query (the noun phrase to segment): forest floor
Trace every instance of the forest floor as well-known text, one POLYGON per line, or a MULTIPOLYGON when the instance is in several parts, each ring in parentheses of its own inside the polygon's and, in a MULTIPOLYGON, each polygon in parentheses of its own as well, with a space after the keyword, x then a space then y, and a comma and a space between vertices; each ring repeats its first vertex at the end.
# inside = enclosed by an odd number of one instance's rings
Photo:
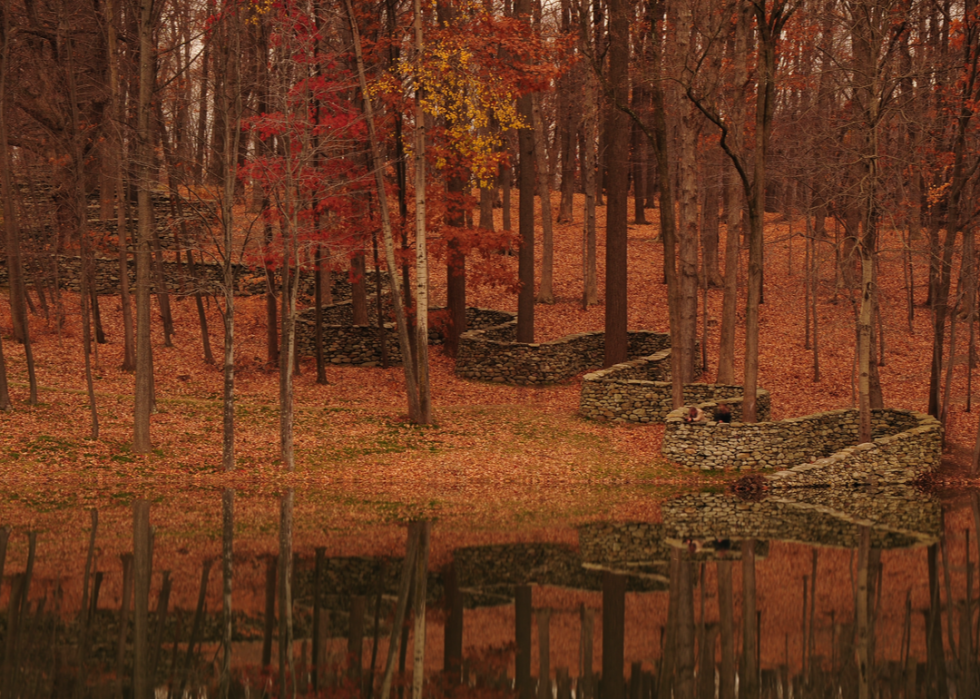
MULTIPOLYGON (((142 489, 187 484, 263 488, 339 486, 352 493, 383 494, 392 502, 422 504, 438 500, 454 508, 494 509, 504 502, 518 503, 533 489, 534 497, 558 510, 582 500, 581 492, 617 491, 616 504, 624 515, 650 498, 649 488, 668 491, 721 481, 733 474, 703 475, 666 463, 659 454, 664 426, 613 425, 588 421, 577 415, 581 376, 551 388, 524 388, 462 381, 453 374, 453 362, 437 347, 430 353, 435 426, 407 425, 402 369, 327 367, 328 385, 315 384, 315 361, 306 357, 296 381, 296 474, 284 474, 279 467, 278 375, 265 364, 264 300, 256 297, 238 300, 236 362, 237 473, 221 474, 221 371, 204 363, 193 298, 173 299, 177 335, 173 347, 164 347, 157 317, 154 321, 157 412, 152 419, 153 453, 142 457, 131 452, 134 375, 120 371, 122 349, 120 298, 103 296, 101 306, 108 343, 100 346, 95 378, 101 438, 91 440, 76 294, 61 295, 68 319, 61 333, 41 316, 31 319, 41 403, 29 407, 23 347, 10 340, 9 305, 0 303, 0 323, 15 410, 0 415, 0 478, 10 488, 38 485, 66 492, 84 486, 106 491, 138 480, 142 489), (644 485, 635 495, 624 495, 626 485, 644 485)), ((803 222, 771 214, 766 227, 765 302, 761 310, 760 384, 771 392, 773 419, 853 406, 855 385, 854 305, 836 280, 833 237, 819 245, 819 381, 813 381, 813 352, 805 349, 803 222)), ((884 363, 880 368, 886 406, 926 410, 931 340, 928 309, 924 307, 927 272, 926 241, 914 241, 915 317, 910 332, 900 233, 882 235, 880 273, 884 363)), ((600 304, 584 310, 581 305, 581 206, 575 206, 576 221, 555 226, 555 304, 536 306, 536 340, 603 328, 604 207, 598 208, 600 304)), ((629 328, 667 331, 668 319, 658 224, 629 224, 629 328)), ((967 408, 966 333, 960 329, 948 426, 952 475, 972 448, 977 419, 967 408)), ((714 381, 722 290, 708 290, 708 367, 702 381, 714 381)), ((469 288, 468 305, 516 311, 516 294, 506 288, 469 288)), ((435 306, 444 302, 445 265, 433 260, 431 279, 435 306)), ((209 304, 212 347, 219 358, 222 344, 219 307, 209 304)), ((516 272, 516 257, 502 259, 516 272)), ((657 210, 647 210, 647 219, 658 221, 657 210)), ((736 351, 745 345, 740 331, 736 351)))

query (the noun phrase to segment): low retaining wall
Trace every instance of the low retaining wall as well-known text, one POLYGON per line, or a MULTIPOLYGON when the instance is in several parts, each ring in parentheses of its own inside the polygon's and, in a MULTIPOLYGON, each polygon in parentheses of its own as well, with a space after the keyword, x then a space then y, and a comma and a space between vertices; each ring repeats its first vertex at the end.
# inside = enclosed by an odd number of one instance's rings
MULTIPOLYGON (((382 356, 377 323, 376 301, 372 298, 369 307, 369 325, 353 325, 353 312, 351 300, 347 300, 321 309, 324 315, 322 333, 324 357, 326 362, 333 365, 382 366, 382 356)), ((310 308, 297 315, 296 348, 300 356, 315 356, 315 309, 310 308)), ((466 309, 468 327, 483 328, 498 326, 515 318, 513 313, 472 307, 466 309)), ((389 366, 401 364, 402 358, 395 323, 384 323, 389 366)), ((437 328, 429 328, 429 344, 440 344, 444 339, 442 334, 437 328)), ((383 310, 386 317, 390 311, 390 300, 385 296, 383 310)), ((430 313, 444 309, 430 308, 430 313)))
MULTIPOLYGON (((462 335, 456 362, 456 374, 464 378, 516 385, 546 385, 569 379, 584 370, 602 364, 604 352, 604 332, 581 333, 542 343, 516 343, 516 320, 484 330, 472 330, 462 335)), ((628 355, 633 358, 657 353, 669 346, 669 335, 647 331, 628 332, 628 355)))
MULTIPOLYGON (((195 263, 196 279, 192 276, 186 263, 179 265, 173 260, 162 262, 162 270, 167 290, 172 293, 192 294, 198 291, 205 294, 223 294, 223 266, 215 263, 195 263)), ((120 293, 119 260, 111 258, 94 258, 94 284, 98 295, 112 295, 120 293)), ((267 286, 263 270, 235 263, 232 267, 236 296, 245 296, 265 294, 267 286)), ((75 292, 80 291, 81 257, 61 255, 58 259, 57 277, 59 288, 75 292)), ((45 260, 41 268, 39 259, 25 256, 26 280, 30 287, 38 278, 43 279, 48 286, 53 286, 55 271, 49 259, 45 260)), ((333 295, 340 298, 349 298, 352 294, 347 272, 333 272, 332 277, 333 295)), ((300 270, 300 295, 312 297, 314 292, 314 274, 308 270, 300 270)), ((135 292, 136 269, 135 260, 129 259, 128 274, 131 292, 135 292)), ((6 285, 8 277, 5 259, 0 258, 0 286, 6 285)), ((372 272, 365 275, 369 296, 374 292, 375 276, 372 272)), ((151 291, 156 292, 155 279, 151 279, 151 291)), ((382 281, 386 284, 387 274, 383 272, 382 281)), ((277 283, 279 274, 274 274, 277 283)))
POLYGON ((790 469, 786 472, 770 476, 771 487, 783 487, 863 484, 876 480, 883 483, 908 483, 938 466, 941 453, 941 435, 939 422, 930 416, 907 410, 873 410, 873 443, 857 444, 859 419, 858 410, 837 410, 774 422, 718 424, 713 422, 689 424, 682 421, 686 407, 669 413, 661 452, 669 459, 689 467, 707 470, 726 468, 747 469, 790 469))
MULTIPOLYGON (((587 374, 583 379, 579 413, 590 419, 640 423, 663 422, 672 410, 672 391, 669 348, 652 355, 587 374)), ((731 405, 734 420, 741 416, 742 387, 732 385, 693 383, 684 386, 684 399, 687 404, 710 403, 712 408, 720 401, 731 405)), ((769 417, 769 392, 760 389, 756 395, 761 416, 769 417)))

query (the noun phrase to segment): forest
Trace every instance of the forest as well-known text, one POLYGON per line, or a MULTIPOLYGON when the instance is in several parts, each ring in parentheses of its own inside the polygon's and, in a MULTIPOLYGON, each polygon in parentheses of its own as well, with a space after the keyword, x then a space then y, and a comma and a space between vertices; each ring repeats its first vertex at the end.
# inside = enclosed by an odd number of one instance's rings
POLYGON ((461 369, 470 339, 479 308, 515 313, 515 337, 498 343, 504 355, 583 333, 603 333, 602 355, 588 371, 633 360, 633 330, 669 332, 671 407, 685 406, 685 386, 701 381, 741 388, 740 420, 756 422, 758 390, 769 390, 778 419, 845 407, 859 410, 859 442, 871 441, 873 411, 894 407, 921 411, 941 421, 947 454, 967 479, 980 460, 971 389, 977 354, 977 111, 980 13, 974 0, 229 0, 201 3, 185 0, 9 0, 0 6, 0 166, 3 202, 0 332, 0 419, 6 476, 100 466, 108 474, 249 470, 343 474, 372 464, 392 479, 480 473, 496 478, 692 478, 659 456, 663 428, 592 422, 577 416, 580 375, 552 386, 529 380, 475 383, 461 369), (331 337, 356 337, 373 352, 367 361, 329 352, 331 337))

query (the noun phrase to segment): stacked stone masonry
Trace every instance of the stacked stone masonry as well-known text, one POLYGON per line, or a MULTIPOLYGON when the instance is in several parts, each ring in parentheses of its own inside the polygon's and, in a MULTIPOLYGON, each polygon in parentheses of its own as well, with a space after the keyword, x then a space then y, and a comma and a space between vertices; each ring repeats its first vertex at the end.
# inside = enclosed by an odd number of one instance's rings
MULTIPOLYGON (((874 483, 909 483, 938 467, 941 451, 941 429, 938 421, 930 416, 907 410, 873 410, 873 442, 858 445, 859 414, 857 410, 837 410, 774 422, 720 424, 712 422, 694 424, 684 423, 683 416, 687 408, 682 408, 667 415, 662 452, 668 459, 689 467, 705 470, 728 468, 743 470, 778 470, 768 478, 771 488, 818 486, 847 486, 874 483)), ((700 405, 706 411, 714 408, 711 402, 700 405)))
MULTIPOLYGON (((161 268, 167 289, 170 293, 189 294, 199 292, 205 294, 223 294, 223 267, 220 263, 196 262, 194 275, 186 263, 185 257, 180 265, 171 260, 161 262, 161 268)), ((81 258, 77 256, 57 256, 57 270, 51 259, 25 259, 26 280, 29 286, 35 284, 39 278, 50 288, 56 278, 59 288, 75 292, 81 289, 81 258)), ((120 293, 119 260, 110 258, 94 258, 93 280, 98 295, 112 295, 120 293)), ((232 267, 236 296, 247 296, 265 294, 268 287, 264 271, 235 263, 232 267)), ((331 280, 333 296, 342 299, 351 297, 352 289, 347 272, 333 272, 331 280)), ((300 270, 300 296, 312 298, 314 290, 314 274, 308 270, 300 270)), ((135 290, 135 260, 129 260, 128 275, 131 290, 135 290)), ((0 286, 7 285, 7 271, 5 259, 0 259, 0 286)), ((374 273, 368 273, 365 278, 369 295, 373 293, 376 285, 374 273)), ((151 291, 156 292, 155 275, 151 280, 151 291)), ((278 274, 273 273, 273 283, 279 285, 278 274)), ((382 283, 386 284, 387 275, 382 273, 382 283)))
MULTIPOLYGON (((472 330, 462 335, 456 362, 456 373, 463 378, 515 385, 545 385, 564 381, 585 370, 602 364, 604 352, 604 332, 581 333, 542 343, 516 343, 516 319, 505 324, 482 330, 472 330)), ((647 331, 628 332, 628 356, 632 358, 651 355, 663 350, 669 346, 669 335, 647 331)))
MULTIPOLYGON (((654 354, 587 374, 583 378, 580 400, 580 414, 589 419, 640 423, 663 422, 672 410, 672 391, 669 348, 654 354)), ((694 383, 684 386, 684 399, 687 404, 711 402, 712 407, 720 402, 729 403, 735 420, 741 417, 742 386, 694 383)), ((760 415, 768 416, 770 402, 768 392, 761 389, 756 393, 760 415)))
MULTIPOLYGON (((326 363, 334 365, 352 365, 368 367, 381 366, 383 357, 376 312, 376 303, 373 298, 369 306, 369 325, 354 325, 352 302, 348 300, 323 308, 323 350, 326 363)), ((315 356, 315 309, 309 308, 298 315, 296 330, 296 345, 299 356, 315 356)), ((514 319, 513 313, 471 307, 466 309, 468 327, 479 328, 493 327, 514 319)), ((389 365, 399 365, 402 361, 395 323, 386 322, 383 327, 389 365)), ((440 344, 444 339, 442 333, 433 326, 429 331, 429 344, 440 344)), ((386 295, 383 302, 383 317, 390 317, 390 301, 386 295)), ((430 308, 430 315, 444 309, 430 308)))

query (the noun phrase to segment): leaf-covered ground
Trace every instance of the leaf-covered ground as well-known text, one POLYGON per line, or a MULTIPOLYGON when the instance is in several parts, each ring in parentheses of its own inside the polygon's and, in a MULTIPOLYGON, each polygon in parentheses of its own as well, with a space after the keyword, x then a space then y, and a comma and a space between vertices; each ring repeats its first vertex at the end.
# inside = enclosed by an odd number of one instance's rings
MULTIPOLYGON (((138 476, 144 488, 187 482, 206 484, 334 485, 385 493, 399 502, 425 502, 443 496, 460 505, 479 505, 512 494, 518 503, 529 485, 548 491, 642 483, 685 487, 714 479, 665 463, 659 454, 662 426, 600 425, 577 416, 580 377, 551 388, 519 388, 458 380, 451 361, 436 347, 431 353, 435 426, 418 427, 407 424, 401 369, 327 367, 328 385, 316 385, 313 359, 306 358, 296 382, 296 475, 283 475, 278 462, 278 376, 265 364, 263 299, 241 299, 237 306, 237 473, 220 474, 221 370, 204 364, 193 299, 173 299, 177 332, 173 347, 163 347, 160 323, 154 323, 154 354, 159 412, 152 417, 153 453, 144 457, 131 453, 133 375, 120 371, 122 342, 120 298, 103 296, 101 309, 109 343, 100 346, 95 380, 101 431, 98 442, 90 439, 76 294, 61 294, 68 321, 60 333, 40 316, 31 318, 42 404, 28 407, 23 349, 10 340, 9 306, 0 303, 0 320, 15 408, 0 417, 0 475, 10 487, 40 481, 72 487, 128 483, 138 476)), ((804 349, 803 222, 772 216, 767 227, 765 301, 761 315, 760 383, 771 392, 775 419, 854 404, 854 309, 847 292, 837 284, 831 240, 821 243, 819 329, 821 381, 813 382, 813 353, 804 349)), ((915 255, 917 289, 914 328, 909 333, 899 234, 883 235, 880 272, 885 364, 880 368, 887 405, 925 410, 931 336, 925 300, 925 255, 915 255)), ((555 304, 536 306, 537 340, 555 339, 569 333, 603 329, 603 305, 581 308, 581 210, 575 223, 556 226, 555 304)), ((667 331, 667 308, 658 228, 654 225, 630 225, 629 327, 667 331)), ((954 455, 970 449, 977 420, 966 409, 965 331, 960 330, 948 433, 954 455)), ((703 380, 714 380, 722 291, 708 291, 708 368, 703 380)), ((515 311, 516 295, 502 287, 469 289, 469 304, 515 311)), ((432 282, 435 304, 443 301, 445 266, 434 260, 432 282)), ((211 341, 219 357, 222 340, 217 305, 210 303, 211 341)), ((598 257, 601 299, 604 250, 600 207, 598 257)), ((502 260, 516 269, 516 257, 502 260)))

